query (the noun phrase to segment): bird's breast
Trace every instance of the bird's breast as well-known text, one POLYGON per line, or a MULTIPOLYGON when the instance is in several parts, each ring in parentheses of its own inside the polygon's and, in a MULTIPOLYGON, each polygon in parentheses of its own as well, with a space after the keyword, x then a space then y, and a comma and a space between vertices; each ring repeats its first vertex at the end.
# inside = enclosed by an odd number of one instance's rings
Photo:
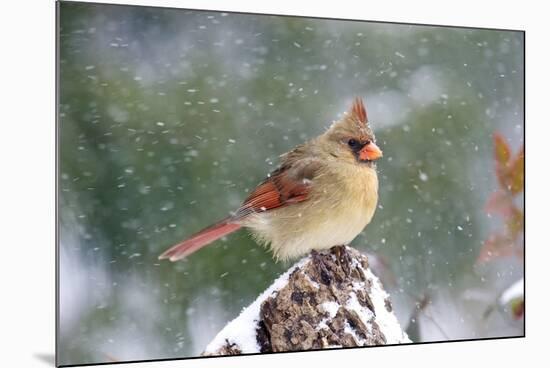
POLYGON ((378 181, 376 171, 372 168, 361 165, 349 165, 342 167, 338 167, 332 170, 327 170, 326 174, 320 177, 319 187, 322 193, 312 193, 312 199, 318 197, 317 201, 320 203, 326 203, 320 216, 333 221, 335 227, 349 230, 347 234, 350 242, 370 222, 373 216, 377 205, 378 195, 378 181))
POLYGON ((270 243, 273 251, 276 256, 284 259, 297 257, 307 253, 313 249, 326 249, 336 245, 348 244, 360 233, 371 220, 376 209, 378 196, 378 181, 375 169, 364 166, 348 165, 351 167, 328 167, 324 169, 313 179, 312 188, 306 201, 255 215, 248 220, 246 226, 250 227, 258 239, 264 243, 270 243))

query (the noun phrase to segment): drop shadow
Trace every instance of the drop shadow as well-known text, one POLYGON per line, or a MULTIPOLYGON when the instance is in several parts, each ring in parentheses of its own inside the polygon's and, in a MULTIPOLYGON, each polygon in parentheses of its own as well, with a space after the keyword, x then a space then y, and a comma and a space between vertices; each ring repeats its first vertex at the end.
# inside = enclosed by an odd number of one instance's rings
POLYGON ((34 356, 37 359, 51 366, 55 366, 55 356, 54 354, 46 353, 35 353, 34 356))

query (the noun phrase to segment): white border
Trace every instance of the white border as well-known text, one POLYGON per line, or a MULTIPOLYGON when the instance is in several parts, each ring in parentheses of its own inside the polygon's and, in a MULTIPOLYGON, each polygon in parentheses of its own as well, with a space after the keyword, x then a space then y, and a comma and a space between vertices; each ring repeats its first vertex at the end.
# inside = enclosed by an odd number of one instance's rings
MULTIPOLYGON (((237 11, 437 24, 522 29, 527 31, 527 229, 527 339, 455 343, 261 356, 132 364, 123 367, 224 367, 228 365, 243 367, 299 365, 331 366, 351 363, 373 366, 377 364, 435 367, 493 366, 500 367, 518 367, 531 360, 548 361, 544 349, 547 339, 546 329, 550 326, 547 309, 548 272, 544 272, 550 259, 548 236, 542 232, 548 221, 548 151, 543 149, 549 140, 548 81, 548 36, 546 13, 542 5, 528 7, 527 2, 463 0, 450 2, 432 1, 353 1, 349 0, 308 2, 292 0, 262 2, 247 0, 217 1, 209 0, 195 1, 127 0, 119 3, 237 11)), ((2 4, 0 31, 2 56, 0 68, 2 97, 1 102, 0 155, 2 174, 0 193, 2 241, 0 324, 2 351, 0 358, 2 366, 51 367, 36 356, 52 356, 54 349, 54 72, 54 2, 49 0, 8 1, 2 4)))

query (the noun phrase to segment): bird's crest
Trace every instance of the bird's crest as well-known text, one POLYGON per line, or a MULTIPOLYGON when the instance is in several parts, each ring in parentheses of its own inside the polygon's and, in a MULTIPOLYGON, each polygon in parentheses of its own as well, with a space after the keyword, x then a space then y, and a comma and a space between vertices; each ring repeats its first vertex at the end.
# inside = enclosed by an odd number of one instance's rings
POLYGON ((368 119, 366 110, 363 103, 362 99, 358 97, 356 97, 354 101, 350 110, 350 114, 354 119, 363 124, 367 124, 368 119))

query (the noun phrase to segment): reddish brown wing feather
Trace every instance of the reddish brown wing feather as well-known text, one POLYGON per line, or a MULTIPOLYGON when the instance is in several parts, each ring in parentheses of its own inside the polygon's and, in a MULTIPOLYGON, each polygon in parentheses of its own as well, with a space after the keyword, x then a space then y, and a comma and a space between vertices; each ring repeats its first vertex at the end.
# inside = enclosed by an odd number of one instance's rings
POLYGON ((286 204, 294 203, 306 200, 310 188, 309 179, 317 165, 305 165, 289 166, 278 169, 267 179, 257 187, 245 201, 234 216, 225 219, 200 231, 164 252, 159 258, 174 261, 181 259, 193 253, 216 240, 239 229, 242 226, 235 222, 252 213, 267 211, 280 207, 286 204))
POLYGON ((235 215, 235 219, 240 219, 252 213, 262 212, 278 208, 286 204, 295 203, 306 200, 311 187, 308 178, 301 175, 294 177, 289 172, 289 167, 282 167, 276 171, 255 189, 243 203, 235 215))

